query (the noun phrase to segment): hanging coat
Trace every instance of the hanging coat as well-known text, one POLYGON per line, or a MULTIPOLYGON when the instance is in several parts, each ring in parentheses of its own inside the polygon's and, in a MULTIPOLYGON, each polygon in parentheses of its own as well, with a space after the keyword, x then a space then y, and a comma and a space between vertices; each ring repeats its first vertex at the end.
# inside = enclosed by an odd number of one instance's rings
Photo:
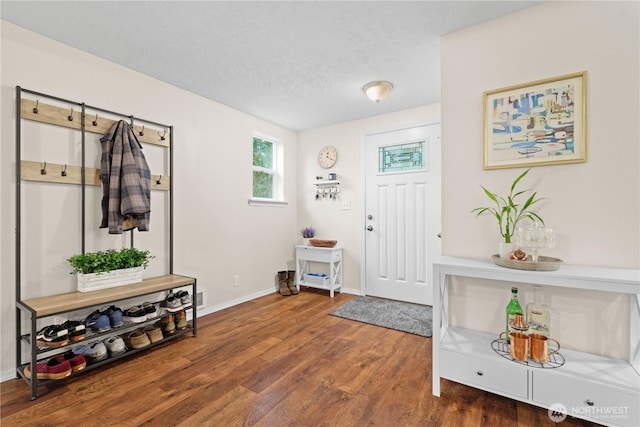
POLYGON ((142 147, 129 125, 124 120, 120 120, 100 139, 102 148, 101 165, 101 179, 103 191, 102 206, 102 221, 100 228, 109 228, 109 234, 119 234, 130 229, 136 228, 140 231, 148 231, 150 215, 150 199, 151 177, 150 169, 142 152, 142 147))

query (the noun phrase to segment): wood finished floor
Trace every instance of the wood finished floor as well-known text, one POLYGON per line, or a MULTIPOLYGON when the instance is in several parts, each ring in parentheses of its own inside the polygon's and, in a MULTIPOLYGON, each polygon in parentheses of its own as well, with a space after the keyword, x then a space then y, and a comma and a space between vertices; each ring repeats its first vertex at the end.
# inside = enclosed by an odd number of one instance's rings
MULTIPOLYGON (((331 300, 325 291, 304 289, 298 296, 284 297, 272 294, 198 319, 198 337, 190 336, 79 376, 56 382, 51 388, 39 387, 40 397, 31 402, 29 386, 22 380, 14 379, 1 384, 1 426, 314 426, 381 426, 385 427, 426 426, 557 426, 548 418, 546 410, 444 380, 440 399, 431 394, 432 339, 329 316, 329 312, 351 299, 354 295, 338 294, 331 300)), ((561 423, 560 427, 596 425, 570 418, 561 423)))

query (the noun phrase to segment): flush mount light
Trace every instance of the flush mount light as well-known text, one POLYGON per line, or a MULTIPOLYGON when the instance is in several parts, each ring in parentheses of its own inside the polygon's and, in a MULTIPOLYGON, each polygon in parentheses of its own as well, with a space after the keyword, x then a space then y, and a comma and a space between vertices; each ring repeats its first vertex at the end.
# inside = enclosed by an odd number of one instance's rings
POLYGON ((393 84, 387 81, 376 81, 365 84, 362 89, 366 96, 377 103, 386 98, 393 88, 393 84))

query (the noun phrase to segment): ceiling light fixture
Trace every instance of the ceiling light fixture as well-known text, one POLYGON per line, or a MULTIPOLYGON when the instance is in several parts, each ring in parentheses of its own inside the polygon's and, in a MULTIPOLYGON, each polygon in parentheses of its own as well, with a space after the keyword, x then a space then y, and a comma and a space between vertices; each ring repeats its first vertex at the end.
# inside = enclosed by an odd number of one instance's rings
POLYGON ((377 103, 386 98, 389 94, 393 88, 393 84, 387 81, 374 81, 366 84, 362 89, 366 96, 377 103))

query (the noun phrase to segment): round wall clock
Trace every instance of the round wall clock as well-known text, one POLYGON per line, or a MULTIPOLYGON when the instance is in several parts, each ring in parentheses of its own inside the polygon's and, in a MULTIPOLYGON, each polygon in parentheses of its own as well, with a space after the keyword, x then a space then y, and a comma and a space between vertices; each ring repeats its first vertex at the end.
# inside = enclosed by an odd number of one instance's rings
POLYGON ((337 151, 335 147, 329 146, 325 146, 319 151, 318 158, 318 162, 321 167, 326 168, 330 168, 336 163, 337 159, 337 151))

